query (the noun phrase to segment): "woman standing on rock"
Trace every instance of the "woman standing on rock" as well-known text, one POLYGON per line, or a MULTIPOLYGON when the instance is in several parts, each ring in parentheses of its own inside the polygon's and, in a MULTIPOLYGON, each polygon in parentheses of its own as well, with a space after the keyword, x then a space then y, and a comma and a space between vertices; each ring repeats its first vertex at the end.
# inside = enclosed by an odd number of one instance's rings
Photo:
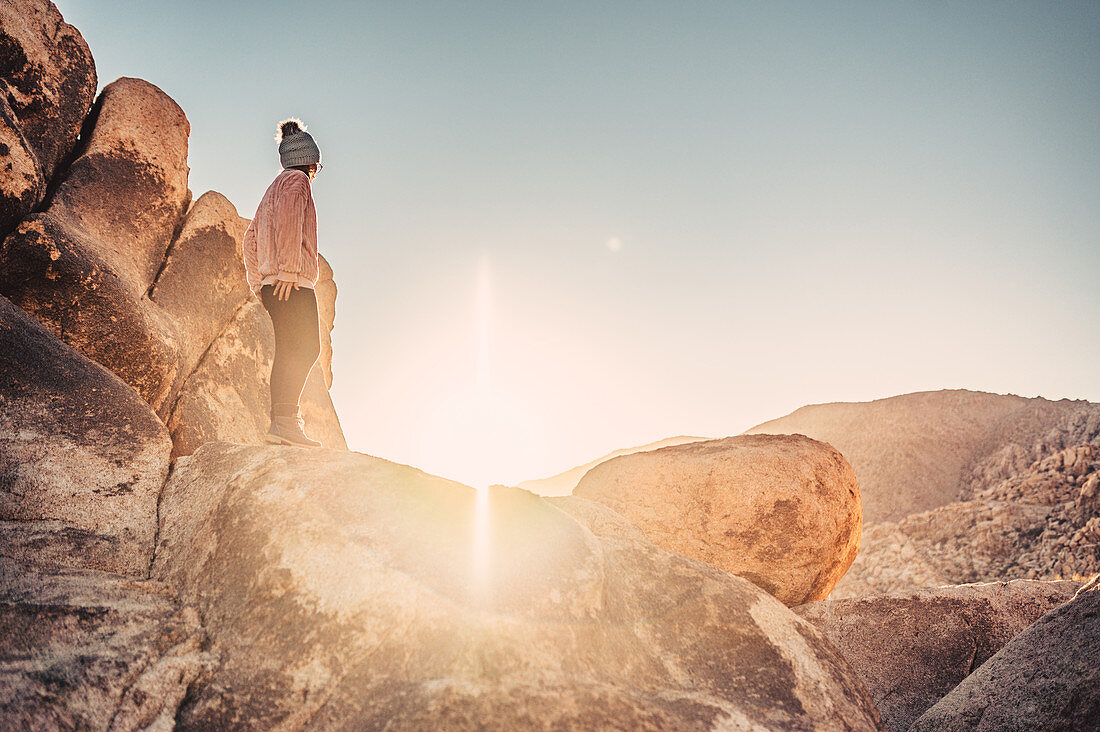
POLYGON ((316 213, 310 183, 322 166, 319 148, 300 120, 289 119, 280 123, 278 128, 279 154, 283 170, 268 187, 244 236, 243 249, 248 284, 259 296, 272 321, 275 340, 275 354, 270 378, 271 424, 266 440, 270 443, 314 447, 322 445, 304 434, 299 401, 306 380, 319 355, 320 347, 318 312, 314 289, 319 273, 316 213))

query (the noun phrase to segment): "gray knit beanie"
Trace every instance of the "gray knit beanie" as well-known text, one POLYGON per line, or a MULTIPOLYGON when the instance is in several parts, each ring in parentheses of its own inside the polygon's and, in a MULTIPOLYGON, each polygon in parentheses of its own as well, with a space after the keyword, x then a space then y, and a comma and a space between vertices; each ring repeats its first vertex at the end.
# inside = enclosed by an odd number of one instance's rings
POLYGON ((320 163, 321 159, 321 154, 318 147, 313 138, 306 130, 305 125, 299 120, 292 118, 279 123, 279 148, 280 160, 283 168, 320 163))

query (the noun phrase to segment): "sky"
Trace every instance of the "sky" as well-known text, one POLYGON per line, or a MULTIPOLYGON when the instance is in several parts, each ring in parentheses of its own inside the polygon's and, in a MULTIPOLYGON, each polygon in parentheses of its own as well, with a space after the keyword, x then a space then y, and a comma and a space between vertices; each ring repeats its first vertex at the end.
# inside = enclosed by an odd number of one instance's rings
POLYGON ((190 118, 190 188, 221 191, 248 218, 278 170, 275 123, 292 115, 304 120, 322 150, 324 169, 314 182, 321 253, 332 263, 338 288, 332 395, 351 448, 477 485, 544 477, 618 449, 676 435, 727 436, 810 403, 864 400, 945 387, 1100 402, 1100 2, 416 2, 192 2, 60 0, 62 15, 83 33, 95 57, 101 86, 123 75, 148 79, 178 102, 190 118))

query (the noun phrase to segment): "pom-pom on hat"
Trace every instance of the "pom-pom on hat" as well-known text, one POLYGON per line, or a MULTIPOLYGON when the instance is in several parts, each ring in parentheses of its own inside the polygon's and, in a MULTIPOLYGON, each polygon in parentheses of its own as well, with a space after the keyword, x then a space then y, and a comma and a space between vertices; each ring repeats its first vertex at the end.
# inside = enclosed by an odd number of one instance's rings
POLYGON ((321 160, 321 153, 312 136, 307 132, 304 123, 297 119, 291 118, 280 123, 278 129, 279 151, 282 168, 288 168, 301 165, 319 164, 321 160))

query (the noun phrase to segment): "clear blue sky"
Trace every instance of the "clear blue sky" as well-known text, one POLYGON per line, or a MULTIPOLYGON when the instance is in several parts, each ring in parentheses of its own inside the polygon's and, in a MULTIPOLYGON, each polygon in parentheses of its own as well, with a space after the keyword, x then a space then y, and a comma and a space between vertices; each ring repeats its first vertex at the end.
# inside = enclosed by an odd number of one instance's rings
POLYGON ((126 2, 62 0, 58 7, 91 44, 102 85, 122 75, 144 77, 169 93, 191 118, 191 188, 224 192, 247 217, 278 168, 273 132, 279 118, 304 118, 323 150, 325 169, 315 182, 322 251, 334 266, 339 287, 333 394, 352 447, 463 479, 515 481, 552 473, 616 448, 677 434, 727 435, 810 402, 868 399, 923 389, 962 388, 1100 401, 1100 3, 474 2, 126 2), (476 477, 453 449, 489 463, 476 477), (486 340, 488 377, 478 381, 478 355, 486 340), (463 423, 472 403, 487 405, 474 424, 463 423))

